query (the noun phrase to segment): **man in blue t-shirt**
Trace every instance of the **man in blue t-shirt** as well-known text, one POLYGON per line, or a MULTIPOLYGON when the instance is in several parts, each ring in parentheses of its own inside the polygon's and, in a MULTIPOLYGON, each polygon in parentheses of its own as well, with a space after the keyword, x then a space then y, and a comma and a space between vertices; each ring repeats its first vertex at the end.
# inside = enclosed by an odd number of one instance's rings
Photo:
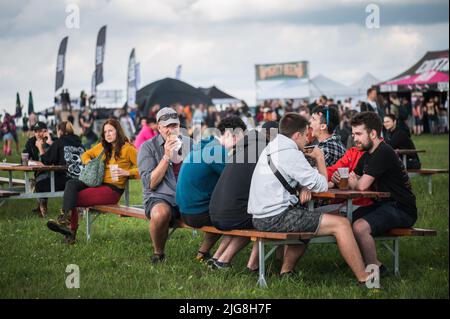
POLYGON ((363 112, 356 115, 351 122, 353 139, 358 150, 365 151, 354 170, 350 175, 348 183, 350 188, 363 191, 370 190, 381 192, 387 192, 391 194, 390 198, 376 201, 373 205, 361 207, 354 212, 355 220, 353 226, 354 234, 359 246, 366 265, 374 264, 380 267, 380 274, 386 273, 386 269, 377 258, 376 247, 373 237, 382 235, 393 228, 403 228, 413 226, 417 219, 416 197, 413 193, 410 181, 404 165, 393 149, 381 139, 382 124, 378 115, 372 112, 363 112))
MULTIPOLYGON (((216 136, 212 136, 208 139, 202 140, 198 143, 188 155, 182 165, 179 173, 176 191, 176 202, 179 208, 183 221, 188 225, 195 228, 199 228, 205 226, 212 226, 209 214, 209 203, 214 189, 225 166, 228 153, 239 140, 243 138, 246 125, 239 117, 233 116, 224 119, 219 123, 216 136)), ((197 259, 203 261, 207 261, 210 257, 209 252, 221 235, 206 233, 198 252, 197 259)))

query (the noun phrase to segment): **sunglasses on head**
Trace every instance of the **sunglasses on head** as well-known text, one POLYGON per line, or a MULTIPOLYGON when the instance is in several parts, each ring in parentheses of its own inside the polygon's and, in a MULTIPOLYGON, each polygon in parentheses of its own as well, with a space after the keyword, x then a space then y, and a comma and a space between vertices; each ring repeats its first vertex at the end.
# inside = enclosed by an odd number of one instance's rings
POLYGON ((178 119, 178 114, 174 113, 169 113, 171 114, 166 114, 161 116, 159 119, 159 121, 165 121, 171 119, 178 119))
POLYGON ((323 112, 327 111, 326 112, 326 123, 328 127, 329 123, 329 107, 325 107, 324 109, 323 107, 322 114, 324 114, 323 112))

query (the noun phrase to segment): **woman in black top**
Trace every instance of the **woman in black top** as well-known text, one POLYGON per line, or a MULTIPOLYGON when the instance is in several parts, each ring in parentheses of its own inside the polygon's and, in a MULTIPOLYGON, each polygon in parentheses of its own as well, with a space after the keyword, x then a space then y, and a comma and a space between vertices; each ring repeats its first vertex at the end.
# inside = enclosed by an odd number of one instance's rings
MULTIPOLYGON (((385 142, 390 145, 394 149, 416 149, 409 132, 401 128, 397 124, 397 120, 395 116, 391 114, 387 114, 389 115, 385 115, 383 123, 386 130, 387 134, 385 138, 385 142)), ((407 169, 421 169, 421 164, 419 158, 417 154, 407 155, 407 169)))
MULTIPOLYGON (((78 179, 82 167, 81 155, 85 150, 79 137, 74 134, 74 130, 72 124, 66 120, 57 125, 57 133, 58 139, 54 141, 48 150, 41 154, 41 162, 45 165, 62 165, 67 166, 67 172, 55 172, 55 191, 60 191, 64 190, 66 182, 70 179, 78 179)), ((35 188, 36 192, 50 192, 50 176, 48 172, 42 178, 36 180, 36 184, 35 188)), ((43 199, 40 199, 40 214, 43 218, 47 211, 47 198, 43 199)))

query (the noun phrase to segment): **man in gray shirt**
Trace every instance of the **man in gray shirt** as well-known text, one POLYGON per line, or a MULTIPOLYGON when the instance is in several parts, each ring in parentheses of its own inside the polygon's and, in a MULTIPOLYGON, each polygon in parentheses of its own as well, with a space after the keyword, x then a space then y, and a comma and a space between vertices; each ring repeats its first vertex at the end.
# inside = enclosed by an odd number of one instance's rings
POLYGON ((171 108, 167 107, 160 110, 157 114, 158 129, 160 134, 142 144, 138 154, 138 166, 139 172, 143 186, 143 201, 147 218, 151 219, 150 228, 150 234, 153 244, 154 254, 150 261, 155 264, 164 260, 165 256, 164 249, 168 234, 168 229, 175 219, 179 217, 179 213, 175 199, 176 185, 179 171, 183 160, 190 151, 192 147, 193 141, 188 137, 180 135, 180 123, 176 111, 171 108))

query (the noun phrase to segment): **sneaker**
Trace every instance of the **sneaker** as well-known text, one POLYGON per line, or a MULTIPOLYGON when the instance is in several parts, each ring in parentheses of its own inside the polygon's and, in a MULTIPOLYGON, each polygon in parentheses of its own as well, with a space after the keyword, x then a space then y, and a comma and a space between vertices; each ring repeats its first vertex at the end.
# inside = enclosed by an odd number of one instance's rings
POLYGON ((70 227, 71 227, 70 215, 69 214, 65 214, 63 210, 61 210, 61 212, 59 216, 58 216, 56 220, 52 220, 52 219, 47 222, 47 227, 51 230, 55 232, 58 232, 64 235, 72 236, 74 235, 70 227))
POLYGON ((164 261, 165 259, 165 254, 163 253, 161 254, 155 254, 150 258, 150 262, 155 265, 164 261))
POLYGON ((283 278, 291 278, 296 275, 295 274, 295 273, 292 269, 291 271, 287 271, 287 272, 280 273, 280 277, 283 278))
POLYGON ((379 267, 379 271, 380 277, 384 277, 388 275, 389 275, 389 271, 386 266, 383 265, 385 264, 381 264, 379 267))
POLYGON ((230 262, 221 262, 217 260, 212 263, 211 264, 209 267, 214 270, 228 270, 232 267, 230 262))
POLYGON ((62 238, 62 243, 64 244, 71 245, 75 244, 76 240, 76 238, 74 234, 72 235, 65 235, 63 239, 62 238))
POLYGON ((202 263, 208 263, 209 260, 213 258, 212 257, 208 252, 203 253, 205 252, 198 251, 198 255, 194 258, 198 261, 202 263))
POLYGON ((213 264, 219 260, 215 258, 211 258, 206 261, 206 265, 209 267, 212 267, 213 264))

